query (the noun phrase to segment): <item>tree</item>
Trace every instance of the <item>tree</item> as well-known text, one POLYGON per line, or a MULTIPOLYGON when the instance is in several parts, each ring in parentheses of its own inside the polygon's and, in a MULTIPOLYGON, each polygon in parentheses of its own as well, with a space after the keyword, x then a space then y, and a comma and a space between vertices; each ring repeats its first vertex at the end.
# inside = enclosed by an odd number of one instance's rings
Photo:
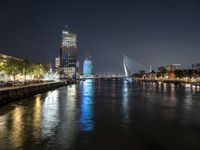
POLYGON ((135 73, 131 76, 134 78, 140 78, 140 77, 139 73, 135 73))
POLYGON ((152 73, 154 73, 152 74, 156 73, 153 69, 151 72, 152 73))
POLYGON ((191 77, 192 78, 194 74, 193 70, 189 69, 188 71, 187 69, 187 75, 191 81, 191 77))
POLYGON ((20 74, 21 73, 23 68, 22 63, 22 61, 17 59, 12 58, 8 58, 6 63, 5 68, 4 70, 7 75, 9 75, 13 76, 14 81, 15 81, 16 75, 20 74))
POLYGON ((143 70, 140 70, 139 73, 143 75, 143 74, 147 73, 143 70))
POLYGON ((157 78, 159 78, 163 75, 159 72, 157 72, 156 75, 157 78))
POLYGON ((32 67, 31 74, 38 79, 42 77, 40 76, 45 76, 43 75, 47 72, 46 71, 45 67, 39 64, 33 64, 32 67))
POLYGON ((4 63, 0 61, 0 72, 5 70, 5 64, 4 63))
POLYGON ((26 82, 26 78, 27 74, 31 74, 33 67, 33 65, 30 60, 26 59, 24 59, 22 63, 23 63, 23 72, 25 79, 26 82))
POLYGON ((0 71, 4 71, 5 67, 5 62, 4 64, 3 59, 0 55, 0 71))
POLYGON ((139 72, 132 75, 133 78, 141 78, 145 75, 145 71, 143 70, 139 71, 139 72))
POLYGON ((183 70, 176 70, 174 71, 175 77, 180 79, 186 76, 185 75, 185 74, 183 70))
POLYGON ((164 78, 167 72, 167 69, 164 67, 162 66, 158 68, 159 71, 162 77, 164 78))

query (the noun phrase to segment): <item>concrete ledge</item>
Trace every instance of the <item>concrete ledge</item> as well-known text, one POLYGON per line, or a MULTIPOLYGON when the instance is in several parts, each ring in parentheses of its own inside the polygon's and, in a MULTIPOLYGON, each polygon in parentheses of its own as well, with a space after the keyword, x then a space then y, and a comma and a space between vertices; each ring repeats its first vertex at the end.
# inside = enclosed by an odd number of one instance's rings
POLYGON ((67 85, 67 82, 51 82, 49 83, 45 83, 30 85, 22 86, 18 87, 4 88, 0 89, 0 105, 3 105, 8 103, 11 102, 35 95, 36 94, 40 94, 40 93, 55 89, 62 86, 67 85))

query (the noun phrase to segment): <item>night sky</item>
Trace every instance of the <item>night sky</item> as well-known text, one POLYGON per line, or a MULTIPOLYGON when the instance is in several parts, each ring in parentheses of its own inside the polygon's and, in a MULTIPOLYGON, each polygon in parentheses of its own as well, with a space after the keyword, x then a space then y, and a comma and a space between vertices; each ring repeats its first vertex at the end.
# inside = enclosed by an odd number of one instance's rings
POLYGON ((180 63, 185 67, 191 67, 192 63, 200 62, 200 0, 133 0, 129 1, 121 0, 110 0, 105 1, 101 0, 90 0, 92 1, 82 0, 78 1, 74 0, 47 0, 36 0, 32 1, 28 0, 5 0, 0 2, 0 53, 4 53, 10 55, 23 58, 28 58, 35 62, 45 63, 50 62, 54 63, 54 59, 59 53, 59 49, 61 45, 61 32, 67 24, 70 30, 77 32, 78 36, 78 56, 82 66, 85 54, 89 51, 92 55, 94 64, 95 72, 99 74, 108 73, 123 73, 122 62, 122 55, 124 54, 146 66, 152 65, 155 70, 159 66, 174 63, 180 63))

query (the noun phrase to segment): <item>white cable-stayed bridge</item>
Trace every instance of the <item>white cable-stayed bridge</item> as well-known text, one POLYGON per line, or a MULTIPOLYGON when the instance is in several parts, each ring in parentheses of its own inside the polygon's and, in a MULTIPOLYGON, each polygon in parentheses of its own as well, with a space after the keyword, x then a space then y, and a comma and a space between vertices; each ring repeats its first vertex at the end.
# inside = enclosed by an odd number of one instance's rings
POLYGON ((129 81, 133 80, 131 79, 131 75, 138 72, 142 70, 143 71, 148 72, 149 70, 149 68, 132 59, 128 57, 125 55, 123 55, 123 65, 124 75, 120 76, 110 75, 94 76, 87 77, 83 77, 83 79, 88 79, 103 78, 123 78, 128 80, 129 81))

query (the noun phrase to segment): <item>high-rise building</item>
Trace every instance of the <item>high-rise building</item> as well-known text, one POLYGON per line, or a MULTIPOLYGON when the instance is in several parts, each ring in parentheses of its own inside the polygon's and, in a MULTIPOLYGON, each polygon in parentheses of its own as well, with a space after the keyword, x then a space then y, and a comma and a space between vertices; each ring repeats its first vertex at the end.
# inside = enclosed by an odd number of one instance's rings
POLYGON ((61 57, 56 57, 55 60, 55 68, 58 69, 61 67, 60 58, 61 57))
POLYGON ((91 56, 90 57, 86 57, 83 64, 83 75, 86 77, 91 77, 93 74, 93 66, 91 56))
POLYGON ((53 69, 52 68, 52 64, 50 63, 46 64, 45 66, 49 73, 52 73, 53 69))
POLYGON ((62 46, 60 54, 60 62, 62 73, 63 73, 65 77, 73 77, 77 75, 76 72, 77 74, 77 38, 76 34, 66 30, 63 30, 62 33, 62 46))

